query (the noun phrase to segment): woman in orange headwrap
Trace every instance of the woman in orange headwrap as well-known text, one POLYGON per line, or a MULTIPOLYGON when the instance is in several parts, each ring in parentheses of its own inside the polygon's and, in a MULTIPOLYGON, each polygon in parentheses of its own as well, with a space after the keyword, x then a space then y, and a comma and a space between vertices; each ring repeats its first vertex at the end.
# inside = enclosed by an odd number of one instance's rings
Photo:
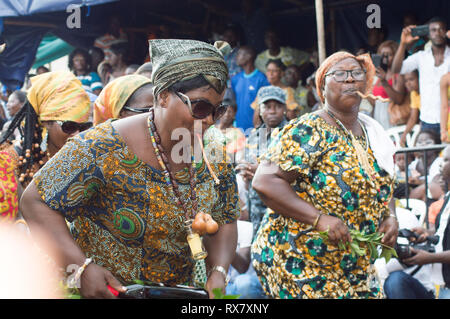
POLYGON ((88 122, 90 106, 90 100, 80 81, 70 71, 55 71, 36 76, 31 79, 32 85, 27 94, 27 99, 24 105, 12 120, 7 130, 0 138, 1 149, 5 149, 15 160, 18 178, 24 189, 31 180, 35 172, 39 170, 47 160, 55 154, 65 143, 67 139, 90 127, 92 123, 88 122), (21 133, 20 140, 16 140, 11 145, 7 140, 17 128, 21 133))
POLYGON ((109 119, 113 119, 124 118, 129 116, 147 112, 153 105, 154 100, 151 81, 145 76, 132 74, 120 77, 112 81, 106 85, 94 103, 94 125, 102 123, 109 119))
POLYGON ((361 256, 352 254, 349 244, 352 239, 350 229, 367 234, 378 232, 384 233, 383 243, 392 247, 396 240, 398 223, 392 216, 394 207, 392 201, 394 164, 393 160, 394 146, 380 125, 374 120, 360 113, 361 94, 369 92, 375 71, 369 55, 357 56, 344 52, 338 52, 327 58, 316 72, 316 87, 325 108, 291 121, 272 141, 267 152, 262 158, 253 180, 253 187, 261 195, 269 209, 260 227, 252 247, 252 258, 254 267, 267 294, 275 298, 382 298, 380 287, 371 287, 370 282, 374 260, 368 252, 361 256), (320 237, 320 232, 327 232, 328 240, 320 237))

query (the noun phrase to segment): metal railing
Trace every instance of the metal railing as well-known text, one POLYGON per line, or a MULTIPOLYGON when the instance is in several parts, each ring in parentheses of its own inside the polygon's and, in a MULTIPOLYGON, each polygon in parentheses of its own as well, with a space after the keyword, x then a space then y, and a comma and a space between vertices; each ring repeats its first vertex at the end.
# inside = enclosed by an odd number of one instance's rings
POLYGON ((429 185, 428 176, 428 156, 427 152, 432 151, 439 151, 443 149, 448 145, 444 144, 439 144, 423 147, 410 147, 398 149, 395 154, 401 153, 405 153, 405 182, 406 186, 405 190, 406 204, 406 209, 410 209, 409 202, 409 171, 408 173, 409 155, 411 153, 416 153, 423 152, 424 167, 425 185, 425 200, 426 208, 425 219, 426 227, 429 228, 428 213, 429 213, 428 194, 428 183, 429 185))

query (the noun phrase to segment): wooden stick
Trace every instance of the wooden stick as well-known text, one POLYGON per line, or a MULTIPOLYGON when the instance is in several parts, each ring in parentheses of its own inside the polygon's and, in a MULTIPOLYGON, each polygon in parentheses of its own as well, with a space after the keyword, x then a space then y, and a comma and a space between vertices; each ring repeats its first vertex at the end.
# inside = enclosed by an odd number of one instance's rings
POLYGON ((212 169, 208 160, 206 156, 206 154, 203 146, 202 137, 199 135, 201 134, 198 134, 196 135, 199 141, 202 152, 203 157, 207 166, 207 167, 215 181, 216 184, 218 185, 220 182, 216 175, 212 169))
POLYGON ((362 93, 358 91, 355 92, 360 96, 360 97, 365 99, 370 98, 377 100, 380 100, 382 102, 388 102, 392 101, 390 99, 386 99, 378 96, 373 96, 375 95, 368 93, 370 94, 365 95, 362 93))

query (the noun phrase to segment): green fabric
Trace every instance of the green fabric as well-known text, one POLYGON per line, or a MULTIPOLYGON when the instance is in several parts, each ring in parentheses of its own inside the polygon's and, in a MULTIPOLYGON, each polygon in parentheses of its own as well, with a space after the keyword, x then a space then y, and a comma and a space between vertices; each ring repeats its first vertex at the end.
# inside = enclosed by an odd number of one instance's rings
POLYGON ((45 35, 40 44, 37 52, 35 61, 32 68, 37 68, 45 64, 53 61, 59 58, 69 54, 74 50, 74 47, 70 45, 66 42, 62 40, 51 34, 45 35))

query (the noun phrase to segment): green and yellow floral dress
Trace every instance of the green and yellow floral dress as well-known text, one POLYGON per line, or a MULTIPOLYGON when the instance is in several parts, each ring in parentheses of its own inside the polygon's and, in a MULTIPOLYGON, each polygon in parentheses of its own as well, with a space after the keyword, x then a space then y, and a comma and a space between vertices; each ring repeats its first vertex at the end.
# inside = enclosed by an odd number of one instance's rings
MULTIPOLYGON (((93 258, 95 263, 109 269, 116 278, 126 285, 140 280, 171 285, 178 284, 193 284, 194 261, 191 256, 184 227, 184 214, 170 186, 166 184, 163 173, 138 159, 129 149, 109 120, 69 140, 64 146, 35 176, 35 183, 44 202, 51 208, 61 213, 71 224, 71 234, 86 255, 93 258)), ((204 162, 196 166, 197 176, 197 185, 196 190, 199 210, 210 213, 219 225, 232 222, 239 217, 237 189, 234 170, 230 164, 222 163, 212 163, 212 167, 221 183, 216 186, 204 162)), ((191 208, 189 178, 188 170, 184 169, 174 173, 189 211, 191 208)))
MULTIPOLYGON (((330 125, 316 114, 308 114, 290 122, 272 141, 267 152, 262 158, 276 164, 284 171, 297 171, 301 176, 291 185, 298 196, 325 214, 341 218, 349 227, 369 234, 377 231, 382 220, 390 214, 388 206, 393 190, 393 178, 384 170, 379 168, 370 147, 368 151, 369 162, 375 168, 378 187, 364 172, 360 166, 349 136, 339 128, 330 125)), ((266 293, 274 298, 380 298, 382 294, 379 288, 369 284, 369 267, 374 262, 369 256, 353 257, 350 250, 339 250, 337 246, 324 243, 312 226, 284 216, 269 209, 264 218, 252 248, 253 265, 266 293)), ((357 137, 365 149, 367 140, 363 137, 357 137)))

